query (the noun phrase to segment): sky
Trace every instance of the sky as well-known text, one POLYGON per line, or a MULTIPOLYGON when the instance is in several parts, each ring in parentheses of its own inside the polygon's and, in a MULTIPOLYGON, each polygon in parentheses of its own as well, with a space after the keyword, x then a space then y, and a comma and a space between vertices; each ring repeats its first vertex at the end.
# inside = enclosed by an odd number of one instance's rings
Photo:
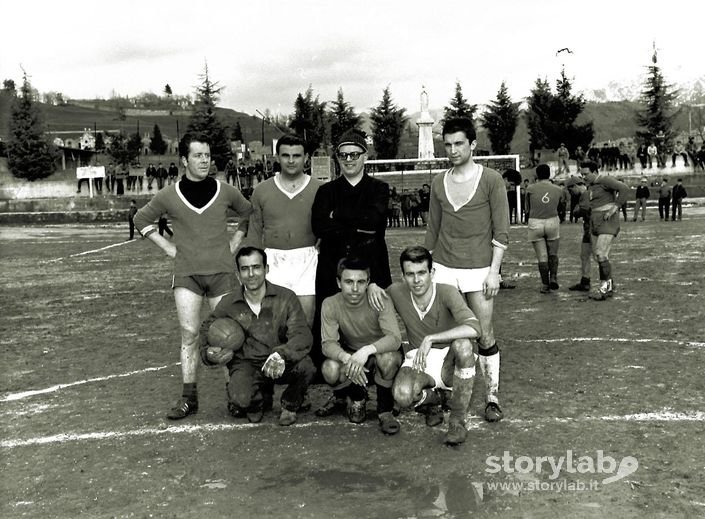
POLYGON ((469 103, 484 105, 495 98, 503 80, 515 102, 527 97, 537 78, 548 79, 553 86, 563 66, 576 91, 605 88, 611 80, 627 84, 644 77, 656 44, 659 62, 667 81, 677 83, 705 76, 697 25, 705 16, 705 2, 685 0, 627 2, 596 0, 589 2, 541 0, 440 0, 435 2, 372 0, 338 2, 331 0, 184 1, 170 0, 92 2, 81 4, 51 1, 24 0, 3 3, 0 33, 0 78, 21 83, 23 69, 28 73, 33 86, 41 92, 56 91, 75 99, 162 92, 167 82, 176 95, 192 94, 207 61, 210 78, 224 87, 219 105, 255 115, 268 109, 283 116, 292 113, 295 97, 310 86, 321 101, 335 101, 339 88, 358 113, 378 105, 387 86, 395 103, 413 113, 419 111, 421 89, 426 88, 431 109, 448 105, 458 81, 469 103))

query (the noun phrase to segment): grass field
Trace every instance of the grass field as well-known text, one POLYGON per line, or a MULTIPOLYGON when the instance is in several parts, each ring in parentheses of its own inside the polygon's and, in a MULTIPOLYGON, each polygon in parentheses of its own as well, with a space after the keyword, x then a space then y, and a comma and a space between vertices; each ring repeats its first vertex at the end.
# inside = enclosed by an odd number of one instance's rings
MULTIPOLYGON (((0 273, 3 300, 0 327, 4 370, 0 384, 2 517, 339 517, 378 518, 551 517, 701 517, 705 515, 705 462, 701 439, 705 417, 705 340, 704 307, 705 209, 688 207, 683 222, 659 222, 652 212, 646 222, 624 223, 612 255, 617 291, 613 299, 598 303, 564 288, 577 280, 580 225, 562 225, 560 291, 542 296, 532 253, 522 226, 513 227, 504 272, 518 287, 501 291, 496 303, 496 331, 503 356, 500 392, 506 419, 494 425, 482 421, 482 384, 476 384, 467 444, 455 449, 443 446, 445 425, 430 430, 417 413, 401 413, 402 433, 384 438, 373 419, 356 427, 342 417, 318 419, 311 413, 302 414, 297 424, 286 429, 275 424, 279 406, 258 425, 232 419, 227 413, 222 373, 215 370, 201 370, 199 414, 179 423, 167 422, 163 415, 179 394, 178 333, 170 284, 171 263, 146 241, 125 242, 127 224, 0 228, 0 273)), ((393 230, 387 235, 394 274, 398 278, 397 256, 405 245, 422 241, 423 230, 393 230)), ((314 409, 330 394, 322 385, 309 391, 314 409)))

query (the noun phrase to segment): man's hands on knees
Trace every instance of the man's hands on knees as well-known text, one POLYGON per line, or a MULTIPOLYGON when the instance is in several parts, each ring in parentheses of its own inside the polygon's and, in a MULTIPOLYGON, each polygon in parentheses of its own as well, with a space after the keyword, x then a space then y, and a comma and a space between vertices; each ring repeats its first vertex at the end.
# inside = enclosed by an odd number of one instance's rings
POLYGON ((343 374, 353 383, 362 386, 367 386, 367 378, 366 374, 368 371, 365 367, 370 355, 377 353, 376 352, 376 348, 370 344, 359 349, 353 354, 344 354, 347 356, 340 359, 343 364, 343 374))
POLYGON ((285 361, 278 352, 275 352, 270 355, 265 362, 262 368, 264 375, 272 379, 276 379, 282 376, 285 370, 285 361))
POLYGON ((430 336, 426 336, 422 341, 415 356, 413 361, 412 366, 414 370, 423 372, 426 367, 427 357, 430 350, 432 346, 432 342, 430 336))

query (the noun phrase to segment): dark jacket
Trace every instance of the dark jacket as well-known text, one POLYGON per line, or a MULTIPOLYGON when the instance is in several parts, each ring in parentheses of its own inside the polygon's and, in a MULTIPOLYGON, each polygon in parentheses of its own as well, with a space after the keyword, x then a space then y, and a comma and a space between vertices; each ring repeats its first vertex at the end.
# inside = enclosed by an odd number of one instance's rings
POLYGON ((266 282, 266 291, 259 315, 255 315, 245 300, 242 285, 223 297, 217 306, 201 326, 199 337, 199 347, 207 341, 207 333, 211 323, 217 318, 230 317, 239 323, 244 330, 246 338, 243 347, 236 352, 232 361, 245 360, 263 364, 270 354, 277 352, 287 363, 296 363, 303 359, 311 350, 313 338, 307 323, 305 315, 296 295, 290 289, 266 282))
POLYGON ((643 198, 648 199, 650 196, 650 192, 647 186, 643 186, 641 185, 636 187, 636 194, 635 198, 637 199, 641 199, 643 198))
POLYGON ((677 184, 673 186, 672 191, 672 199, 677 200, 679 200, 687 197, 687 193, 685 187, 681 184, 677 184))

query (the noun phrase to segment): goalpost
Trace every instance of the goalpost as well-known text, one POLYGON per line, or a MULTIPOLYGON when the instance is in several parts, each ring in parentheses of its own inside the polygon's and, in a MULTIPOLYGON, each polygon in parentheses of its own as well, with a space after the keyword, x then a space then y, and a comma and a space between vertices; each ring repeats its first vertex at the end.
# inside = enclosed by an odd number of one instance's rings
MULTIPOLYGON (((427 158, 425 159, 405 159, 369 160, 365 162, 365 171, 371 176, 379 177, 392 185, 400 185, 403 191, 405 185, 417 185, 422 179, 424 183, 430 183, 434 176, 449 169, 451 164, 448 158, 427 158)), ((473 161, 482 165, 496 170, 501 174, 510 169, 520 172, 520 157, 517 153, 509 155, 500 155, 472 156, 473 161)), ((517 217, 521 216, 522 203, 519 184, 516 188, 517 210, 517 217)))

